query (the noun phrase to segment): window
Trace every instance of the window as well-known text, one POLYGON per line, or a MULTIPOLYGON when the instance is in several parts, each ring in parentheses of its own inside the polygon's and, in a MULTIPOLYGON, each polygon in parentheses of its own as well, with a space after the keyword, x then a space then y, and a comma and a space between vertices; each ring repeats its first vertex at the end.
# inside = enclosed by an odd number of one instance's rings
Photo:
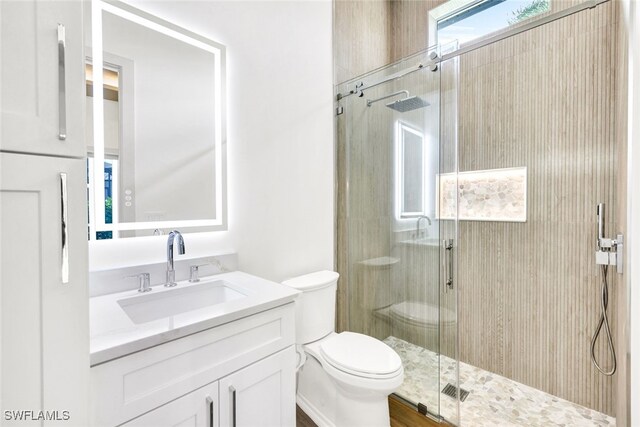
POLYGON ((524 21, 541 14, 550 11, 550 0, 451 0, 434 9, 429 13, 430 17, 429 27, 430 29, 429 44, 447 46, 455 43, 464 44, 476 39, 524 21))

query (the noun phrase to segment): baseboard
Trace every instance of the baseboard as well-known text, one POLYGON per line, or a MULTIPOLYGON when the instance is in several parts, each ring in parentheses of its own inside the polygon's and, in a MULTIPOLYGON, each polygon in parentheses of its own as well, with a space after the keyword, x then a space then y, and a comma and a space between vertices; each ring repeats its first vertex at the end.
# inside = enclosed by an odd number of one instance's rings
POLYGON ((321 427, 337 427, 324 416, 315 410, 313 406, 302 396, 298 395, 296 399, 297 406, 314 422, 316 426, 321 427))
MULTIPOLYGON (((420 414, 415 408, 392 396, 389 396, 390 427, 447 427, 452 426, 448 423, 444 422, 439 422, 427 416, 420 414)), ((317 417, 314 410, 303 400, 298 397, 297 414, 297 427, 319 427, 325 424, 317 424, 312 416, 313 415, 317 417)))

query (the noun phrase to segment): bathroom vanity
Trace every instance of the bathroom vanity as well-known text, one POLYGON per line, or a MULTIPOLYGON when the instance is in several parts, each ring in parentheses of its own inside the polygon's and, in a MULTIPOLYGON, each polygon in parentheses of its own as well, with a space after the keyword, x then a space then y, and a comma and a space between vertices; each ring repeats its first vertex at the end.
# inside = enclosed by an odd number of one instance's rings
POLYGON ((298 292, 282 285, 240 272, 231 272, 203 278, 198 283, 180 282, 173 289, 155 285, 150 292, 129 291, 92 298, 90 302, 91 314, 91 412, 93 426, 172 426, 176 425, 217 426, 295 425, 295 370, 296 364, 294 299, 298 292))

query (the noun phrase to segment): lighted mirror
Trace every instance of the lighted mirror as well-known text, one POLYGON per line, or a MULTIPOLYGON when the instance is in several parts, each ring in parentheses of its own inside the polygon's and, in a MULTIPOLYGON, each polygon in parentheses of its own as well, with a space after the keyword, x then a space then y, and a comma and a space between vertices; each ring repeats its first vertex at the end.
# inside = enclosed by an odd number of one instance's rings
POLYGON ((423 133, 418 129, 398 120, 396 127, 396 136, 395 140, 396 154, 396 218, 401 219, 414 218, 425 215, 425 159, 425 143, 423 133))
POLYGON ((225 47, 220 44, 122 3, 93 1, 91 13, 91 37, 87 41, 87 61, 86 65, 88 124, 87 163, 90 239, 108 239, 163 234, 176 227, 185 232, 226 229, 225 136, 225 47), (104 64, 99 73, 96 64, 104 64))

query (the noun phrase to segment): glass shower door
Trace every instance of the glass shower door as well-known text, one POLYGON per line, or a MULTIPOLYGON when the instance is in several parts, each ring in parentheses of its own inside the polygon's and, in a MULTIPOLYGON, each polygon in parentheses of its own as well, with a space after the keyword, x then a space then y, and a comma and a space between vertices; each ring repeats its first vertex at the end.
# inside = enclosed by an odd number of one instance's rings
MULTIPOLYGON (((405 381, 395 394, 421 411, 437 417, 441 415, 441 391, 443 387, 441 375, 441 354, 446 353, 450 374, 445 380, 456 387, 455 343, 456 337, 455 292, 445 287, 454 266, 453 252, 442 241, 456 238, 455 206, 447 205, 454 213, 453 217, 440 218, 440 177, 442 170, 455 172, 456 147, 443 147, 443 141, 455 145, 456 138, 442 138, 441 111, 444 99, 441 94, 443 64, 436 67, 421 67, 417 64, 429 64, 429 50, 341 85, 337 93, 357 92, 343 97, 338 101, 338 262, 341 275, 341 289, 339 298, 340 328, 369 335, 385 342, 401 356, 405 371, 405 381), (447 158, 455 161, 453 165, 446 163, 447 158), (358 93, 361 83, 364 90, 358 93)), ((456 400, 453 405, 453 422, 457 417, 456 400)))

